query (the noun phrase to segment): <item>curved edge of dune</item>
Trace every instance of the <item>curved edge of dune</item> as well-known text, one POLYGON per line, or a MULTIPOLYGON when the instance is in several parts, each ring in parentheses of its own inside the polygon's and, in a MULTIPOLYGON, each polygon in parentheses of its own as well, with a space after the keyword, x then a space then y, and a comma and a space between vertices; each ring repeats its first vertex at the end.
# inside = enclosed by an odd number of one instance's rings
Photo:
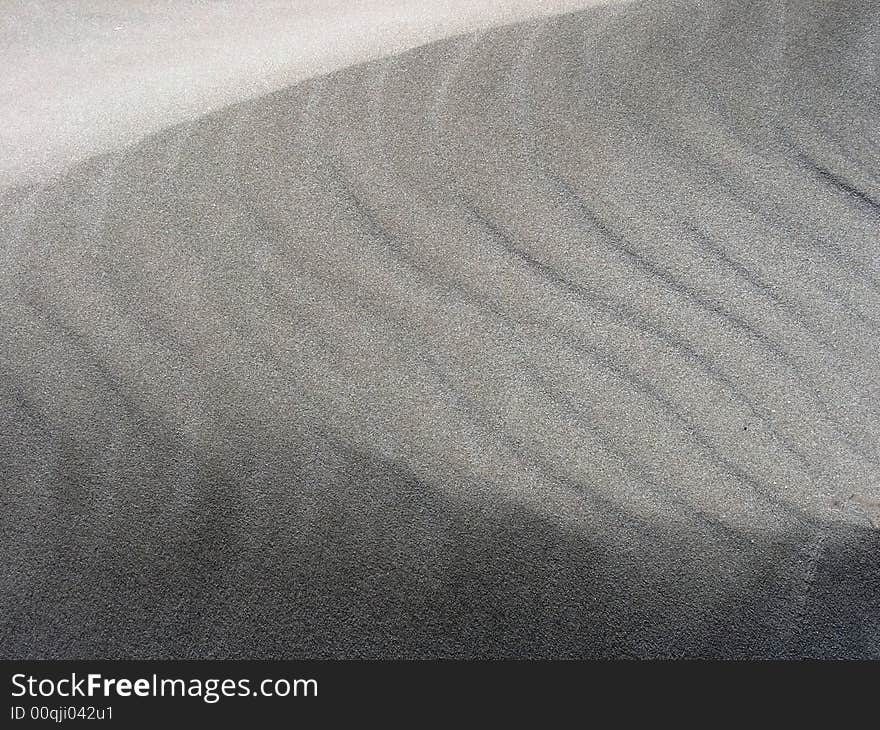
POLYGON ((318 75, 401 52, 448 37, 621 0, 491 0, 477 4, 466 0, 415 2, 407 0, 369 0, 353 5, 337 0, 261 1, 238 5, 233 3, 158 3, 146 0, 121 5, 103 0, 76 3, 9 2, 4 8, 0 37, 0 98, 0 186, 38 181, 90 156, 131 144, 162 129, 318 75))

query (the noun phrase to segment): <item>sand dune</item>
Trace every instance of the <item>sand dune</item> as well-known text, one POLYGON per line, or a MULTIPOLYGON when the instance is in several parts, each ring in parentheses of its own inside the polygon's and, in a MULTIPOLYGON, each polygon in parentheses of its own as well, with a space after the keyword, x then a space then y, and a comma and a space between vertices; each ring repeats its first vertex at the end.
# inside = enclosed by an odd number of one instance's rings
POLYGON ((0 22, 0 180, 2 186, 42 180, 64 166, 137 141, 172 124, 192 120, 208 112, 343 67, 397 53, 448 36, 619 0, 330 0, 175 0, 171 2, 160 0, 6 0, 0 22))
POLYGON ((880 656, 880 575, 876 507, 880 494, 880 199, 876 8, 860 2, 692 2, 660 0, 601 6, 459 36, 306 80, 166 128, 122 149, 93 155, 42 182, 7 187, 0 202, 0 234, 6 254, 1 314, 3 479, 0 645, 7 656, 72 657, 361 656, 880 656))

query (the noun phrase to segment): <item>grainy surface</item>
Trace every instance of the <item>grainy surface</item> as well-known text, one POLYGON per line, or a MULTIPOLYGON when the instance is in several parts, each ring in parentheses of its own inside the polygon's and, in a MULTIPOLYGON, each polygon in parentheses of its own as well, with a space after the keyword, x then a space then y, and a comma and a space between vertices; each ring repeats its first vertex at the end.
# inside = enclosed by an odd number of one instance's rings
POLYGON ((123 150, 90 158, 43 184, 7 188, 0 203, 0 230, 5 252, 0 310, 2 508, 0 512, 0 651, 6 657, 643 656, 880 656, 879 466, 880 198, 876 3, 689 1, 661 0, 593 9, 453 39, 311 80, 173 127, 123 150))

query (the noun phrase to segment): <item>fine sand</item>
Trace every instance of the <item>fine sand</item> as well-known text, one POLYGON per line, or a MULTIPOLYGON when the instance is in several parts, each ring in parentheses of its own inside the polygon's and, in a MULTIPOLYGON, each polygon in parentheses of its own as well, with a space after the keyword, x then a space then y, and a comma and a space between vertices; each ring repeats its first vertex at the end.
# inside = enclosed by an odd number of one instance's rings
POLYGON ((0 465, 0 652, 16 658, 309 657, 880 656, 880 120, 878 70, 880 8, 868 2, 657 0, 602 5, 453 37, 253 96, 240 76, 234 101, 196 117, 179 105, 136 130, 149 136, 117 149, 102 131, 35 183, 19 170, 0 198, 0 465))

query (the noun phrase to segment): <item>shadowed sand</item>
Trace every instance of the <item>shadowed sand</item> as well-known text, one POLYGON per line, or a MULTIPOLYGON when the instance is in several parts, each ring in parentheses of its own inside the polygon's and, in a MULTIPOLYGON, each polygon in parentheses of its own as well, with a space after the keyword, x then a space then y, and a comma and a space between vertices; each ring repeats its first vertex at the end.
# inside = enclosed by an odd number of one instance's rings
POLYGON ((8 189, 0 203, 0 233, 7 253, 0 318, 3 475, 0 647, 12 657, 581 656, 880 656, 880 542, 873 513, 880 495, 878 326, 880 202, 876 10, 858 2, 702 3, 664 1, 604 7, 456 38, 301 83, 163 131, 119 152, 91 158, 42 185, 8 189))

